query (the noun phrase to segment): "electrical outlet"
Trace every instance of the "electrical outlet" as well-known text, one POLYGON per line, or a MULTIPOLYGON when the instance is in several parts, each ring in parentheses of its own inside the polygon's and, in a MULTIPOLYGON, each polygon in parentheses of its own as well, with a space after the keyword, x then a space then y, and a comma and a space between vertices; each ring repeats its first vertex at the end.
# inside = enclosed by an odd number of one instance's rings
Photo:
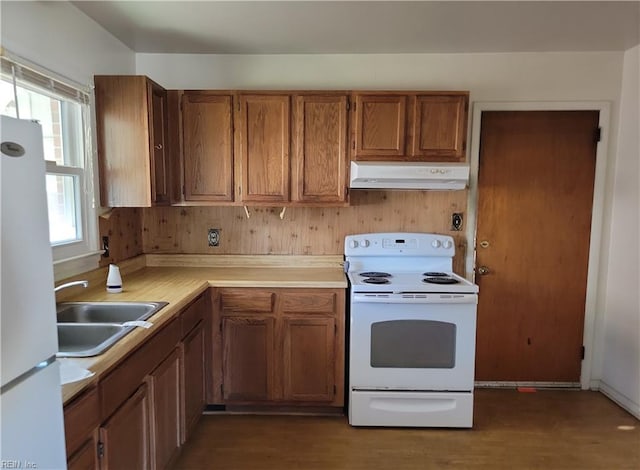
POLYGON ((219 246, 220 240, 220 229, 209 229, 208 232, 208 245, 211 247, 215 247, 219 246))
POLYGON ((452 214, 451 223, 451 230, 454 231, 460 231, 462 230, 463 220, 463 214, 461 213, 454 213, 452 214))
POLYGON ((107 236, 102 236, 102 251, 103 249, 102 257, 108 258, 110 256, 109 249, 109 237, 107 236))

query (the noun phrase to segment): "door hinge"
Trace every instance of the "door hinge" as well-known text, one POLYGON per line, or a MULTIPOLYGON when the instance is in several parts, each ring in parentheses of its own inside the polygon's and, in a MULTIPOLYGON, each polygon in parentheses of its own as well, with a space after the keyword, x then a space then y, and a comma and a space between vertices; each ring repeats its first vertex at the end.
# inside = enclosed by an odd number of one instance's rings
POLYGON ((333 391, 334 397, 337 393, 337 387, 334 383, 333 387, 333 391))
POLYGON ((595 142, 599 142, 601 141, 602 133, 602 129, 603 128, 599 127, 595 129, 594 134, 595 142))
POLYGON ((585 356, 585 348, 583 345, 581 348, 581 360, 584 360, 585 356))
POLYGON ((222 382, 220 385, 220 389, 221 397, 224 397, 223 384, 222 382))
POLYGON ((219 330, 222 334, 222 322, 220 322, 219 325, 219 330))
POLYGON ((347 97, 346 103, 346 107, 347 111, 349 111, 351 107, 350 101, 347 97))
POLYGON ((337 335, 337 325, 334 324, 334 334, 337 335))
POLYGON ((186 190, 185 185, 182 185, 182 195, 185 196, 186 194, 186 190))
POLYGON ((353 140, 352 143, 352 149, 355 150, 355 140, 353 140))
POLYGON ((101 459, 104 455, 104 446, 103 442, 99 441, 98 440, 97 447, 97 454, 99 459, 101 459))

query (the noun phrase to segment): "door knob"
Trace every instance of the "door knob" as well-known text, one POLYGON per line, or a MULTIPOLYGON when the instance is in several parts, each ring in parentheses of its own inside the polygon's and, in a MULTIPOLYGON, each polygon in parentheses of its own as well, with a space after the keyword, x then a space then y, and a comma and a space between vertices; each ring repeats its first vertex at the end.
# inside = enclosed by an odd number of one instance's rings
POLYGON ((483 275, 485 275, 489 273, 490 271, 488 267, 484 266, 480 266, 477 270, 478 274, 483 275))

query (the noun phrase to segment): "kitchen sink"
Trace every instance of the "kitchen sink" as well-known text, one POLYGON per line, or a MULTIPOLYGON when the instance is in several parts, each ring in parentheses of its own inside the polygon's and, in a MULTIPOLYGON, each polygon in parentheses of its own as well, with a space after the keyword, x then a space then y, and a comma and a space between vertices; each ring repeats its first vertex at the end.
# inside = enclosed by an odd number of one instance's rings
POLYGON ((166 302, 65 302, 57 305, 57 323, 123 323, 128 321, 145 320, 151 316, 166 305, 166 302))
POLYGON ((72 323, 68 324, 57 324, 59 349, 57 357, 88 357, 97 355, 104 352, 130 331, 133 327, 128 327, 118 324, 91 324, 72 323))
POLYGON ((168 304, 165 302, 65 302, 57 305, 57 322, 59 350, 57 357, 89 357, 102 354, 137 326, 126 322, 144 321, 168 304))

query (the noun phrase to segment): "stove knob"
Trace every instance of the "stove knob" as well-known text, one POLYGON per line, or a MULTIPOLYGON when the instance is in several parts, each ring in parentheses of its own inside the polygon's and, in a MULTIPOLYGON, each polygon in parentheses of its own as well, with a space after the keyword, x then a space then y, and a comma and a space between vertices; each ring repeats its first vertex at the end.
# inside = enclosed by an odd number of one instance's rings
POLYGON ((441 241, 436 239, 437 240, 433 240, 432 244, 431 244, 433 248, 437 248, 436 249, 441 247, 441 241))
POLYGON ((446 249, 450 249, 453 245, 452 241, 448 240, 445 240, 443 243, 443 247, 446 249))
POLYGON ((367 240, 365 239, 360 241, 360 246, 364 248, 368 247, 370 244, 371 243, 367 240))
POLYGON ((350 240, 349 244, 350 248, 357 248, 359 244, 358 244, 357 240, 350 240))

